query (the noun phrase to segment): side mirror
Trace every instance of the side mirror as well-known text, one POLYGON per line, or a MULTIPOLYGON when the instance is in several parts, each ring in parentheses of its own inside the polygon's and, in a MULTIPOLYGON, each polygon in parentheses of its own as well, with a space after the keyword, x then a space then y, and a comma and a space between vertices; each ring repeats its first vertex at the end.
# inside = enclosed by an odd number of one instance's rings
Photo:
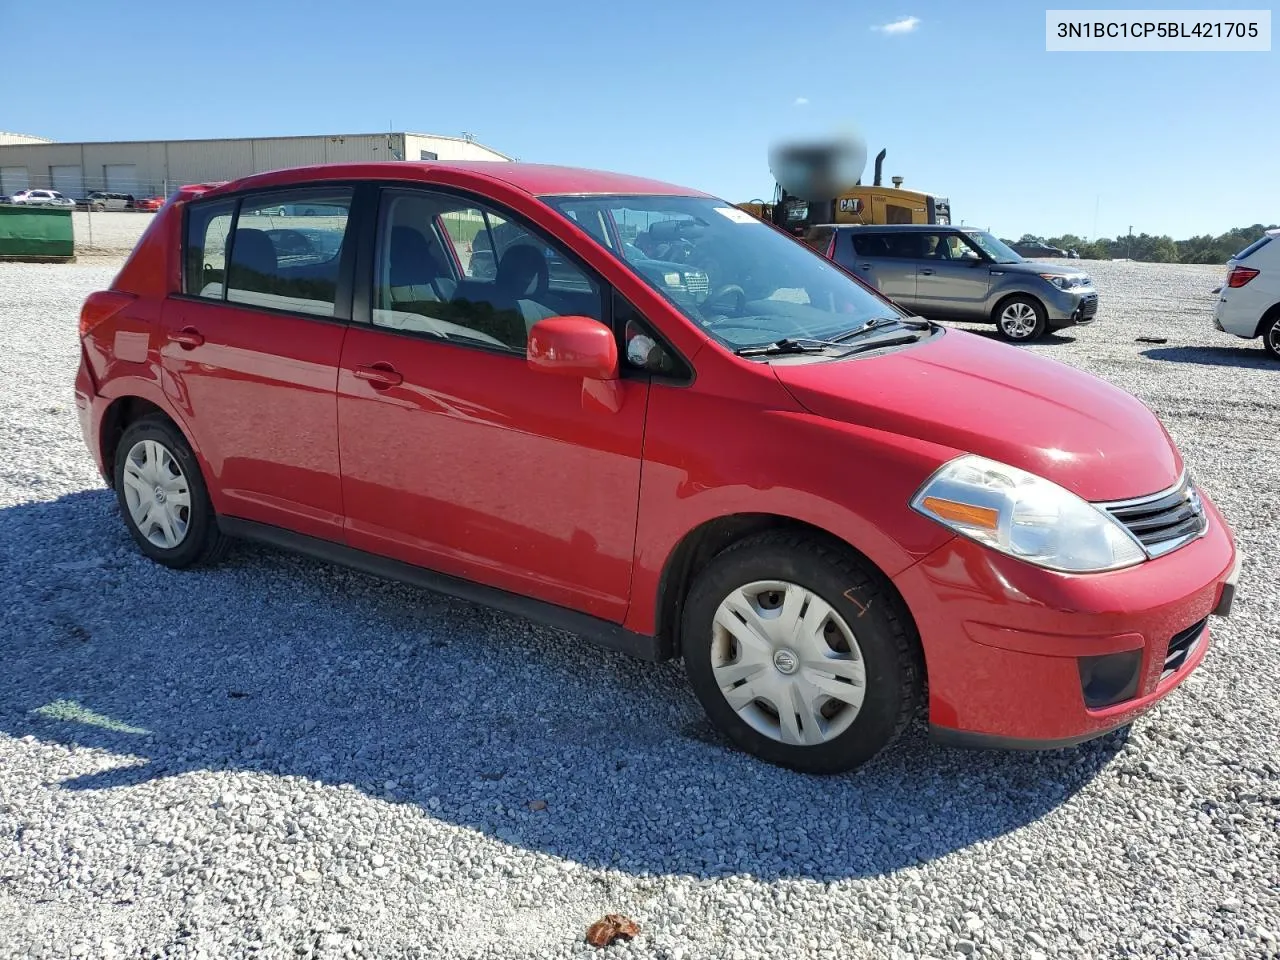
POLYGON ((527 358, 530 367, 543 372, 598 381, 613 381, 619 379, 619 360, 616 340, 611 330, 597 320, 583 316, 557 316, 535 322, 528 339, 527 358))

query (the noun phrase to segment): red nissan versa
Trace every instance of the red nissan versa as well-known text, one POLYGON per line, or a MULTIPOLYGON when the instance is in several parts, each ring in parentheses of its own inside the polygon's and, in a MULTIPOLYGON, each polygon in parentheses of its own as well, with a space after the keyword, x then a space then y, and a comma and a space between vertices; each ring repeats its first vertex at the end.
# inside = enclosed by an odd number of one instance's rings
POLYGON ((713 721, 742 749, 802 771, 833 772, 859 766, 892 740, 923 705, 936 735, 967 744, 1040 747, 1074 744, 1126 724, 1177 686, 1206 655, 1209 616, 1229 613, 1239 564, 1228 525, 1193 483, 1161 422, 1136 398, 1069 366, 906 315, 804 244, 706 194, 643 179, 555 167, 493 162, 465 164, 368 163, 289 170, 180 190, 161 210, 109 290, 88 297, 80 320, 83 354, 75 391, 85 438, 141 551, 171 568, 220 558, 230 537, 254 538, 519 613, 652 660, 683 656, 691 684, 713 721))

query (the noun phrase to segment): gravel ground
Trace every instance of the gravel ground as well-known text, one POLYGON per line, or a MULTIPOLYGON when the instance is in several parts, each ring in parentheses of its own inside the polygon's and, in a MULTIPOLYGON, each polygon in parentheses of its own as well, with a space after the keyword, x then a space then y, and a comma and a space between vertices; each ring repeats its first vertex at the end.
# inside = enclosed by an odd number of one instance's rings
POLYGON ((72 212, 75 248, 78 255, 87 253, 91 255, 109 253, 123 255, 131 251, 155 215, 145 212, 115 211, 93 212, 76 210, 72 212))
POLYGON ((492 612, 262 548, 243 547, 216 570, 174 573, 139 557, 82 447, 71 398, 78 303, 119 265, 99 258, 65 266, 0 265, 0 652, 0 957, 567 957, 591 955, 583 931, 606 911, 635 917, 642 933, 608 953, 636 957, 1259 957, 1280 955, 1280 653, 1277 400, 1280 369, 1257 347, 1212 331, 1208 316, 1221 268, 1091 263, 1105 302, 1098 322, 1029 348, 1098 373, 1143 397, 1164 419, 1198 477, 1226 512, 1247 555, 1235 615, 1217 629, 1205 667, 1124 737, 1048 754, 969 753, 930 745, 918 730, 857 775, 807 779, 729 751, 708 729, 677 665, 648 666, 492 612))

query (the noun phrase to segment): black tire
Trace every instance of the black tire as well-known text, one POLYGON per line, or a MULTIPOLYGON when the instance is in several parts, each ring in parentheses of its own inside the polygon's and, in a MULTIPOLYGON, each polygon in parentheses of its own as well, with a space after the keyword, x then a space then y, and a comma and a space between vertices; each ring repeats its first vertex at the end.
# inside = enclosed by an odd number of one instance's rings
POLYGON ((231 542, 220 530, 198 462, 182 434, 168 418, 159 414, 153 414, 134 421, 125 429, 117 446, 114 458, 114 485, 119 507, 126 526, 141 551, 152 560, 170 567, 180 569, 198 565, 215 563, 224 557, 231 542), (185 479, 189 505, 186 509, 186 530, 180 541, 173 547, 167 548, 154 542, 140 529, 131 512, 125 481, 126 460, 136 445, 145 440, 155 441, 173 458, 185 479))
POLYGON ((697 576, 685 605, 681 635, 682 651, 690 684, 712 722, 739 748, 769 762, 810 774, 834 774, 860 767, 892 742, 907 726, 921 705, 924 681, 922 657, 914 625, 899 597, 875 570, 848 553, 817 539, 787 532, 769 532, 745 540, 720 553, 697 576), (734 591, 755 581, 782 580, 805 588, 827 603, 849 627, 856 640, 865 674, 864 698, 848 727, 825 742, 812 745, 787 744, 762 732, 742 718, 724 696, 713 672, 714 621, 719 605, 734 591))
POLYGON ((1264 348, 1273 358, 1280 359, 1280 310, 1273 310, 1271 315, 1261 323, 1260 334, 1264 348))
POLYGON ((1047 331, 1048 322, 1047 311, 1039 300, 1029 295, 1017 294, 1006 298, 996 305, 991 316, 1001 337, 1009 342, 1020 343, 1031 342, 1042 337, 1047 331), (1018 308, 1029 308, 1034 316, 1031 326, 1027 327, 1026 318, 1016 324, 1006 314, 1013 311, 1026 312, 1018 308))

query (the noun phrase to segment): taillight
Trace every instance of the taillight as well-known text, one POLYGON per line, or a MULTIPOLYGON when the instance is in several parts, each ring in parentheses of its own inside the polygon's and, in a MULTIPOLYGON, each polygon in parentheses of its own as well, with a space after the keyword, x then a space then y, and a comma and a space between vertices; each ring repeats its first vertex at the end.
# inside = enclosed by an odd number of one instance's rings
POLYGON ((79 323, 79 334, 82 339, 104 322, 109 319, 134 300, 134 295, 115 291, 100 291, 90 295, 82 306, 79 323))
POLYGON ((825 255, 828 259, 835 260, 836 240, 838 235, 833 230, 829 243, 825 252, 825 255))
POLYGON ((1252 268, 1238 266, 1234 266, 1229 272, 1227 280, 1227 286, 1231 288, 1239 288, 1245 285, 1258 275, 1259 270, 1252 268))

